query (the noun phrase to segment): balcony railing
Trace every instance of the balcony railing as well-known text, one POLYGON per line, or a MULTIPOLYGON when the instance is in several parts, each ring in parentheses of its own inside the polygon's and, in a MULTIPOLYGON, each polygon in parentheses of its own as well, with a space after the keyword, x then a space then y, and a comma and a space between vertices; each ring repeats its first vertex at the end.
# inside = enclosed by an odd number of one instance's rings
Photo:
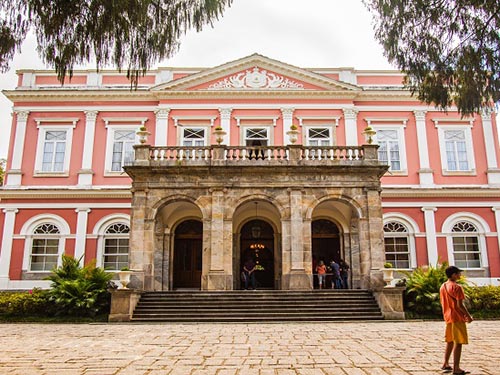
POLYGON ((267 164, 278 164, 282 165, 305 164, 309 165, 320 164, 357 164, 374 163, 378 164, 377 145, 347 146, 304 146, 300 145, 278 146, 229 146, 223 145, 201 146, 152 146, 146 145, 135 145, 135 161, 129 165, 223 165, 233 164, 251 165, 255 163, 260 165, 267 164))

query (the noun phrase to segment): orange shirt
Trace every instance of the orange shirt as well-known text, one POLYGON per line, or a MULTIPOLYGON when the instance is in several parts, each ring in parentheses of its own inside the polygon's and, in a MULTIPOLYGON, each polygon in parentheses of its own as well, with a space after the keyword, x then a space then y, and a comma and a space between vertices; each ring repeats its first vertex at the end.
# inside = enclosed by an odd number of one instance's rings
POLYGON ((440 299, 442 307, 443 316, 446 323, 467 322, 462 312, 458 311, 458 301, 465 299, 463 288, 455 282, 449 280, 443 284, 440 289, 440 299))
POLYGON ((321 274, 325 274, 326 272, 326 266, 324 265, 320 265, 322 266, 317 266, 316 271, 317 269, 317 273, 321 275, 321 274))

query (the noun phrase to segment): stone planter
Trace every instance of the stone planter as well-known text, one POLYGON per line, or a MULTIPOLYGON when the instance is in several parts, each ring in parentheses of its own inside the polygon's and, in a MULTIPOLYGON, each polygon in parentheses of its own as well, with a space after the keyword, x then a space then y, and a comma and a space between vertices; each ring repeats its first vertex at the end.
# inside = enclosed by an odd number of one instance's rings
POLYGON ((221 128, 216 128, 213 132, 213 133, 215 136, 216 141, 219 146, 223 141, 224 137, 227 133, 221 128))
POLYGON ((146 130, 139 130, 135 133, 138 135, 140 144, 145 144, 147 142, 147 138, 151 133, 146 130))
POLYGON ((298 138, 299 131, 297 130, 290 130, 286 133, 289 137, 290 141, 291 144, 295 144, 297 142, 298 138))

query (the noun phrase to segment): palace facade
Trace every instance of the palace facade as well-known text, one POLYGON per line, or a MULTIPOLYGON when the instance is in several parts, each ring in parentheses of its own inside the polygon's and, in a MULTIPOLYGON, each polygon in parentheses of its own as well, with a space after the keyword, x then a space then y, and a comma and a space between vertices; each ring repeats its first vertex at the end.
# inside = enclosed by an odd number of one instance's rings
POLYGON ((361 71, 350 68, 300 68, 256 54, 212 68, 161 68, 142 77, 136 90, 131 90, 129 81, 117 71, 79 71, 62 87, 53 71, 20 70, 18 88, 3 93, 13 102, 13 118, 5 184, 0 191, 0 289, 26 289, 49 286, 45 278, 65 253, 115 272, 127 266, 133 271, 132 286, 140 290, 169 290, 180 289, 225 290, 240 289, 242 264, 250 257, 259 264, 259 288, 289 290, 314 288, 313 263, 345 260, 350 266, 349 287, 378 290, 383 286, 381 268, 388 261, 399 271, 445 261, 464 269, 469 280, 481 285, 500 283, 500 182, 498 129, 492 111, 463 119, 454 109, 445 113, 417 101, 402 85, 403 75, 396 71, 361 71))

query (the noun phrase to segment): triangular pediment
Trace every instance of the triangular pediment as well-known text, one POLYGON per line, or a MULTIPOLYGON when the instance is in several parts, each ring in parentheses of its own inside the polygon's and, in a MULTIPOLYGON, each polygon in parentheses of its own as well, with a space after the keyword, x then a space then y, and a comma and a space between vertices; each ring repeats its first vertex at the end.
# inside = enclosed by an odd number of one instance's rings
POLYGON ((339 92, 360 91, 359 87, 323 76, 314 72, 277 61, 258 54, 254 54, 247 57, 224 64, 213 68, 205 69, 191 75, 153 87, 152 91, 162 92, 171 91, 257 91, 332 91, 339 92))

